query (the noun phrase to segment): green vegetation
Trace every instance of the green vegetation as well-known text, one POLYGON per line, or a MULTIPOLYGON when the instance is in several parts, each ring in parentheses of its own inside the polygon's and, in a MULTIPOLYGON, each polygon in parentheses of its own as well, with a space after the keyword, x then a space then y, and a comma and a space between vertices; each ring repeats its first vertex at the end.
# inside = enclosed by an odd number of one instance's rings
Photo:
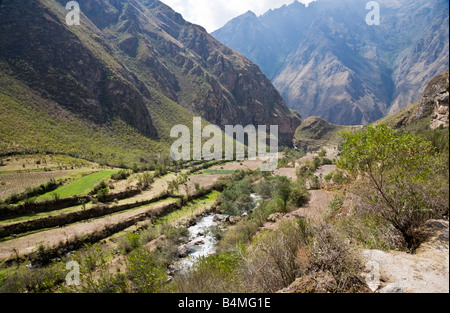
POLYGON ((235 170, 221 170, 223 169, 217 170, 211 169, 207 169, 202 171, 203 174, 207 174, 224 175, 231 174, 235 172, 235 170))
POLYGON ((174 292, 182 292, 186 293, 197 292, 203 293, 226 292, 238 292, 271 293, 281 290, 300 277, 309 277, 312 283, 301 292, 352 292, 364 290, 364 283, 359 275, 363 267, 351 248, 335 230, 328 226, 324 225, 313 226, 301 219, 296 221, 285 222, 276 230, 272 232, 264 232, 254 238, 248 247, 242 244, 236 245, 233 250, 222 252, 216 255, 201 259, 193 271, 179 276, 170 284, 168 289, 174 292), (326 286, 327 290, 318 290, 313 277, 319 273, 326 273, 331 276, 333 282, 326 286))
POLYGON ((58 183, 55 179, 51 179, 46 183, 42 184, 38 186, 26 188, 24 192, 17 194, 17 193, 10 196, 3 200, 4 203, 9 204, 14 204, 24 200, 51 192, 57 188, 61 185, 61 182, 58 181, 58 183))
MULTIPOLYGON (((71 197, 74 195, 80 195, 85 194, 93 188, 95 184, 99 182, 99 181, 116 173, 118 170, 104 170, 106 171, 101 171, 88 175, 76 180, 69 184, 58 188, 51 193, 47 193, 40 196, 35 200, 42 200, 54 198, 54 194, 57 194, 61 198, 71 197)), ((106 189, 107 187, 106 185, 99 189, 106 189)))
POLYGON ((41 152, 50 152, 69 155, 94 161, 103 164, 119 165, 120 163, 131 164, 143 158, 154 157, 151 151, 161 151, 164 147, 168 148, 167 144, 157 142, 144 136, 121 120, 111 120, 101 126, 96 125, 87 120, 81 120, 68 111, 46 99, 41 98, 25 85, 3 72, 2 63, 0 65, 0 153, 14 152, 18 154, 24 152, 32 153, 41 152))
POLYGON ((185 205, 180 209, 168 214, 165 216, 155 221, 154 225, 159 226, 157 225, 171 224, 175 221, 178 221, 184 218, 194 217, 196 214, 203 213, 202 211, 207 208, 214 204, 219 196, 219 194, 217 191, 213 191, 208 194, 190 202, 185 205))
POLYGON ((369 127, 357 133, 344 133, 346 141, 343 145, 343 151, 338 166, 354 177, 362 176, 367 185, 363 197, 372 210, 391 223, 397 230, 401 232, 407 241, 411 242, 413 229, 428 219, 441 217, 448 213, 448 176, 448 155, 439 153, 430 142, 410 133, 397 133, 383 124, 376 127, 369 127))

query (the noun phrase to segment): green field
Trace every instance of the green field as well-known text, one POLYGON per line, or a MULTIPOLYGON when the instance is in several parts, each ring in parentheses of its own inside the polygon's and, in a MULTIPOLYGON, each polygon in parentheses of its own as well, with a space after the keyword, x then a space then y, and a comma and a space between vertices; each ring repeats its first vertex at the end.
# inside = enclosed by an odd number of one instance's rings
POLYGON ((212 192, 204 196, 192 201, 187 204, 181 209, 173 212, 159 219, 155 223, 155 225, 169 224, 175 221, 179 221, 180 219, 192 217, 196 214, 212 205, 217 199, 220 193, 216 191, 212 191, 212 192))
POLYGON ((235 170, 217 170, 211 169, 207 169, 201 172, 204 174, 211 174, 222 175, 226 175, 231 174, 235 172, 235 170))
POLYGON ((112 175, 113 174, 118 172, 118 170, 106 170, 87 175, 69 184, 56 189, 56 190, 47 193, 38 197, 36 200, 44 200, 53 198, 55 193, 59 195, 60 198, 70 197, 74 195, 79 195, 87 193, 91 189, 93 188, 96 183, 103 179, 112 175))

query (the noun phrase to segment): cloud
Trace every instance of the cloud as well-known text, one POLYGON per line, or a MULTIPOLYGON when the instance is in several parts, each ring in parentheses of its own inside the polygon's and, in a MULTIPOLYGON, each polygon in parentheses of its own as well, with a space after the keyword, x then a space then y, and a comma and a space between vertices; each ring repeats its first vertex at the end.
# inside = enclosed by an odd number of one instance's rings
MULTIPOLYGON (((183 17, 189 22, 201 25, 211 32, 221 27, 227 22, 233 18, 250 10, 254 12, 258 15, 261 15, 270 9, 274 9, 280 7, 285 4, 290 4, 295 0, 160 0, 184 16, 183 17)), ((312 2, 308 0, 301 1, 302 2, 312 2)))

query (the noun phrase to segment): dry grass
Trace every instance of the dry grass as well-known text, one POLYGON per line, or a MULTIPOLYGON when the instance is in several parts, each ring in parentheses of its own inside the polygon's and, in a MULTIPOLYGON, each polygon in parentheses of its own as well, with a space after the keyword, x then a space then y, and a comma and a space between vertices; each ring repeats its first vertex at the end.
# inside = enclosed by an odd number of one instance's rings
POLYGON ((21 192, 27 188, 36 186, 47 182, 52 178, 59 178, 63 177, 82 171, 82 169, 70 169, 68 170, 60 170, 40 172, 9 173, 0 174, 0 199, 7 197, 15 193, 21 192))

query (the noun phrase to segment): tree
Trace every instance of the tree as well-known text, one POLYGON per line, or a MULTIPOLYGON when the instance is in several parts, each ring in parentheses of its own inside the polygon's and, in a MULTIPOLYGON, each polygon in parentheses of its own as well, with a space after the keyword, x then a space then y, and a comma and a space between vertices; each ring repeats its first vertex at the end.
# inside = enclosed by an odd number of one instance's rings
POLYGON ((290 198, 291 192, 291 186, 289 182, 284 182, 278 186, 277 195, 283 202, 283 208, 285 212, 287 209, 287 203, 290 198))
POLYGON ((380 214, 404 235, 407 240, 411 239, 409 235, 410 230, 425 220, 440 215, 443 206, 448 208, 448 204, 442 204, 442 195, 446 187, 448 200, 448 172, 443 174, 442 160, 430 143, 413 134, 407 133, 400 135, 383 124, 377 127, 370 126, 363 130, 353 133, 342 133, 346 140, 342 147, 341 159, 337 162, 337 166, 346 171, 354 178, 359 177, 363 180, 368 181, 369 190, 365 196, 372 206, 376 208, 380 214))

